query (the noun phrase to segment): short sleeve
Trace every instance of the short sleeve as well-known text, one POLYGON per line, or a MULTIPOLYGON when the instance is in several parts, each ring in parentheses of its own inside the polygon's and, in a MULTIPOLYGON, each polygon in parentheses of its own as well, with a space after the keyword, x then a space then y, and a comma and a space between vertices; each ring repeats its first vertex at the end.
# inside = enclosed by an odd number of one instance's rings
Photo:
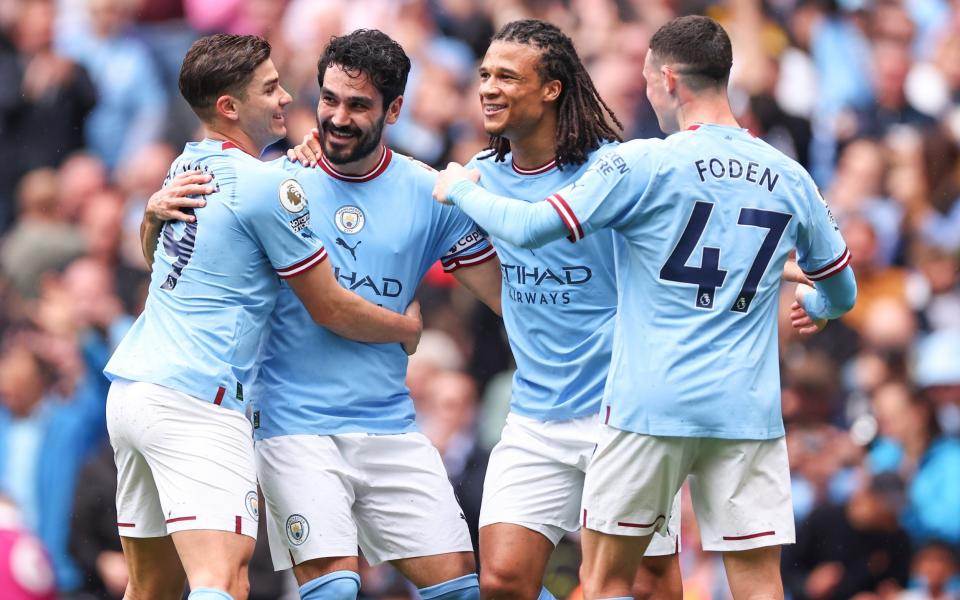
POLYGON ((468 267, 478 265, 495 257, 497 253, 487 237, 473 221, 457 207, 445 207, 445 217, 442 221, 440 235, 444 249, 440 258, 444 271, 453 272, 462 267, 468 267))
POLYGON ((304 272, 326 259, 326 249, 310 228, 310 214, 308 200, 301 184, 284 172, 271 170, 268 176, 260 177, 260 181, 252 182, 251 188, 255 191, 255 197, 250 199, 250 206, 248 226, 279 276, 284 279, 291 278, 304 272))
POLYGON ((801 176, 801 184, 798 192, 808 208, 808 216, 805 222, 801 224, 798 234, 797 245, 797 260, 799 265, 809 279, 813 281, 823 280, 841 271, 850 261, 850 253, 840 233, 838 225, 827 204, 809 175, 804 172, 801 176))
POLYGON ((575 242, 595 231, 606 228, 617 229, 625 225, 636 210, 638 201, 648 186, 648 182, 655 170, 650 149, 658 140, 636 140, 598 151, 591 159, 592 163, 585 173, 573 183, 552 194, 546 199, 557 212, 569 231, 568 240, 575 242))

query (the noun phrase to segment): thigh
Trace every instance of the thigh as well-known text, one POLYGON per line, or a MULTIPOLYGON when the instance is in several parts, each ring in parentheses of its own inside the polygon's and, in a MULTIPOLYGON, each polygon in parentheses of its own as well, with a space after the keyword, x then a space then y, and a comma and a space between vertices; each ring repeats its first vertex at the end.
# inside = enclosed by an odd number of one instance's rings
POLYGON ((350 447, 348 460, 355 469, 362 473, 363 483, 356 491, 354 514, 358 529, 359 545, 370 564, 374 565, 384 561, 472 551, 472 545, 464 516, 457 501, 438 452, 421 433, 406 433, 395 435, 345 434, 336 438, 346 438, 345 445, 350 447))
POLYGON ((715 551, 736 551, 795 542, 795 535, 789 471, 785 439, 781 437, 773 440, 705 440, 702 451, 690 473, 691 494, 704 549, 715 551))
POLYGON ((510 413, 500 440, 491 453, 486 473, 480 517, 480 528, 499 523, 519 525, 543 535, 555 546, 566 532, 576 531, 580 524, 579 516, 585 469, 594 450, 596 437, 596 421, 593 417, 557 422, 540 422, 510 413))
MULTIPOLYGON (((319 559, 356 556, 358 544, 357 530, 353 515, 355 475, 343 456, 333 436, 291 435, 258 440, 255 445, 258 476, 265 503, 268 538, 274 569, 281 570, 319 559)), ((312 563, 322 571, 327 562, 312 563)))
POLYGON ((149 466, 164 515, 167 533, 191 530, 213 530, 248 536, 255 539, 257 530, 256 497, 256 477, 253 453, 252 429, 248 420, 241 413, 206 402, 168 388, 144 383, 134 383, 130 385, 131 394, 149 410, 149 416, 129 432, 138 437, 137 448, 149 466))
POLYGON ((648 536, 656 532, 663 534, 669 533, 670 518, 675 509, 676 496, 686 476, 696 450, 697 439, 649 436, 601 426, 597 450, 587 471, 583 495, 582 523, 586 528, 615 536, 648 536))
POLYGON ((180 600, 186 583, 186 576, 174 543, 170 537, 133 538, 124 536, 120 538, 129 577, 128 585, 125 597, 131 600, 180 600))

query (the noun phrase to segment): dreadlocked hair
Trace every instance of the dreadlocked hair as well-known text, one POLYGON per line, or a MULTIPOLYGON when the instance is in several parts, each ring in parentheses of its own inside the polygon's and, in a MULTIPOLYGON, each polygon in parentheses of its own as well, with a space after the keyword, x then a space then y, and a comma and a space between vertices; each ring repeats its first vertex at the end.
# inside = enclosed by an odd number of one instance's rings
MULTIPOLYGON (((607 117, 622 131, 623 126, 614 113, 599 95, 570 38, 554 25, 537 19, 526 19, 509 22, 493 36, 491 42, 501 41, 533 46, 540 51, 541 56, 537 68, 541 81, 557 80, 561 82, 561 91, 557 101, 557 145, 556 162, 558 166, 571 164, 578 165, 586 161, 588 153, 598 148, 603 141, 622 141, 621 135, 610 126, 607 117)), ((503 161, 510 148, 509 140, 501 136, 491 135, 489 144, 490 154, 486 157, 495 156, 495 161, 503 161)))

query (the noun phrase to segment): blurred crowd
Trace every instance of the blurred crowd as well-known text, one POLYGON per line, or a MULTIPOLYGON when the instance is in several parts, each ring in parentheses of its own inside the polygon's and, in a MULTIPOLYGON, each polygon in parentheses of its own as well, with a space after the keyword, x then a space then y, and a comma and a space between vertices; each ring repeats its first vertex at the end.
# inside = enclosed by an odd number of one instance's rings
MULTIPOLYGON (((214 32, 259 34, 270 41, 283 84, 296 100, 288 109, 289 136, 269 150, 275 157, 315 125, 316 59, 328 38, 361 27, 382 29, 400 42, 414 62, 401 120, 386 131, 393 148, 436 166, 467 159, 486 144, 476 92, 476 67, 492 33, 506 22, 528 16, 550 20, 571 35, 602 96, 625 125, 624 138, 662 136, 645 97, 641 70, 647 41, 659 25, 680 14, 707 13, 724 23, 735 46, 731 96, 742 125, 805 165, 819 183, 851 250, 859 287, 857 308, 813 338, 798 339, 785 319, 792 290, 784 289, 781 330, 784 417, 787 424, 798 540, 783 552, 784 579, 790 599, 960 599, 960 4, 958 0, 0 0, 0 591, 3 598, 121 598, 126 574, 112 510, 115 476, 104 420, 105 360, 143 306, 149 274, 137 238, 145 201, 161 184, 171 161, 198 132, 198 123, 177 93, 179 63, 194 38, 214 32)), ((421 290, 426 332, 407 376, 423 428, 440 450, 475 534, 485 463, 508 409, 512 362, 500 321, 438 270, 430 272, 421 290)), ((722 599, 728 595, 718 557, 700 551, 693 512, 685 501, 681 562, 687 599, 722 599)), ((577 595, 577 544, 572 538, 561 543, 546 582, 558 597, 577 595)), ((408 598, 414 592, 387 567, 364 572, 363 597, 408 598)), ((252 598, 280 598, 291 585, 260 556, 251 570, 252 598)))

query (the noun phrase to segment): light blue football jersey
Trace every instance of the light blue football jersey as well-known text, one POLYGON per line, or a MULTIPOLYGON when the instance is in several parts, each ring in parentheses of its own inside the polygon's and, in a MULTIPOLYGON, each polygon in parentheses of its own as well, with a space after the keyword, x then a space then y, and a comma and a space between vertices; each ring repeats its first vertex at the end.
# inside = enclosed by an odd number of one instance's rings
POLYGON ((167 181, 179 172, 199 169, 213 176, 214 193, 206 196, 206 207, 195 209, 196 223, 169 222, 164 225, 155 252, 150 287, 145 309, 116 349, 104 372, 112 380, 119 378, 162 385, 235 410, 244 410, 244 387, 252 383, 262 337, 277 296, 281 279, 301 273, 327 258, 324 246, 311 230, 308 200, 296 179, 284 170, 267 165, 228 142, 207 139, 188 145, 171 167, 167 181))
MULTIPOLYGON (((437 173, 416 160, 387 150, 377 167, 366 175, 352 176, 341 174, 323 160, 318 168, 307 169, 283 159, 282 166, 300 181, 311 201, 313 231, 326 242, 338 283, 370 301, 397 312, 405 311, 426 271, 439 259, 447 272, 495 258, 494 249, 472 221, 455 207, 437 205, 431 195, 437 173)), ((414 408, 405 381, 408 358, 400 344, 372 344, 350 341, 316 325, 290 288, 283 285, 271 323, 271 331, 264 342, 261 369, 252 393, 255 439, 298 434, 329 435, 354 432, 382 434, 402 433, 416 429, 414 408)))
POLYGON ((745 130, 717 125, 701 125, 661 140, 635 140, 604 151, 582 179, 547 198, 567 225, 572 241, 606 227, 621 233, 625 241, 616 254, 619 296, 612 359, 600 414, 615 428, 651 435, 740 439, 770 439, 784 435, 781 412, 777 336, 778 293, 783 265, 795 247, 800 266, 815 281, 844 269, 850 254, 814 183, 802 167, 745 130))
MULTIPOLYGON (((542 421, 562 420, 597 414, 610 362, 617 297, 615 271, 613 263, 614 231, 603 231, 574 246, 561 239, 534 250, 521 248, 496 238, 492 239, 501 262, 503 320, 517 367, 513 380, 511 412, 542 421)), ((582 176, 601 152, 592 152, 584 164, 558 167, 552 162, 537 169, 521 170, 514 165, 510 154, 498 163, 485 151, 478 154, 466 167, 480 170, 480 185, 490 192, 531 202, 538 201, 582 176)))

